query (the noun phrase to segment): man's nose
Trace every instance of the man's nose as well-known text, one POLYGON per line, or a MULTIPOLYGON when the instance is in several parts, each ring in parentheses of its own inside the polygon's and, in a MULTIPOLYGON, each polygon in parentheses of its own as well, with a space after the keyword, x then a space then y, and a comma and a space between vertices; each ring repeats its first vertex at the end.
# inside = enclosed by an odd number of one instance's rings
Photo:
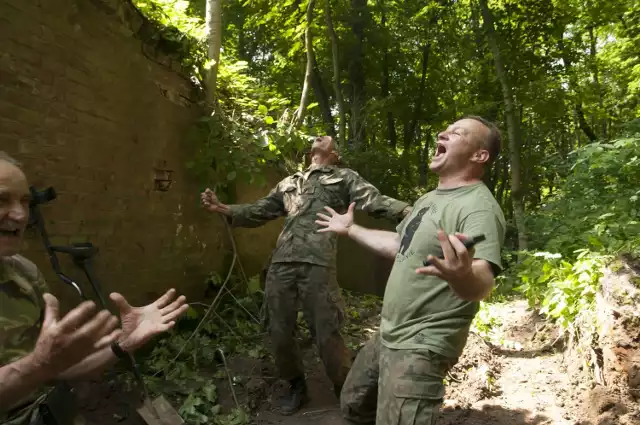
POLYGON ((27 220, 28 216, 28 207, 20 203, 17 203, 10 208, 8 218, 21 223, 27 220))

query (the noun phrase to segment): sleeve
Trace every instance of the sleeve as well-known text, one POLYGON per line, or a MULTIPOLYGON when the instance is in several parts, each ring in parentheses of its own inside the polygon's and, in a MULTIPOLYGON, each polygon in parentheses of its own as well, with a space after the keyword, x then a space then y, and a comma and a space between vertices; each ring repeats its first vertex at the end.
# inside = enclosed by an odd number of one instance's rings
POLYGON ((501 251, 503 246, 505 233, 505 227, 499 216, 493 211, 488 209, 471 212, 464 218, 458 231, 468 236, 474 237, 482 234, 485 236, 485 240, 475 245, 474 259, 482 259, 488 261, 491 265, 495 275, 499 274, 503 268, 501 261, 501 251))
POLYGON ((15 255, 14 258, 19 268, 21 273, 27 278, 29 282, 36 290, 40 296, 45 293, 50 292, 49 288, 44 277, 44 276, 38 267, 32 261, 21 255, 15 255))
POLYGON ((232 227, 257 227, 269 221, 280 217, 286 215, 286 213, 283 202, 283 193, 282 188, 284 180, 271 190, 267 196, 251 204, 239 204, 229 205, 231 213, 229 220, 232 227))
POLYGON ((403 220, 409 214, 411 207, 406 203, 381 194, 377 188, 363 178, 355 171, 349 169, 350 173, 347 176, 347 185, 350 202, 356 202, 356 207, 377 218, 385 218, 397 221, 403 220))
MULTIPOLYGON (((409 221, 411 214, 410 215, 411 210, 410 208, 409 212, 396 227, 396 231, 400 236, 406 227, 409 221)), ((413 207, 408 207, 411 208, 413 207)))
POLYGON ((38 270, 37 278, 34 282, 34 287, 36 287, 39 292, 41 297, 44 293, 50 293, 50 290, 46 281, 43 274, 38 270))

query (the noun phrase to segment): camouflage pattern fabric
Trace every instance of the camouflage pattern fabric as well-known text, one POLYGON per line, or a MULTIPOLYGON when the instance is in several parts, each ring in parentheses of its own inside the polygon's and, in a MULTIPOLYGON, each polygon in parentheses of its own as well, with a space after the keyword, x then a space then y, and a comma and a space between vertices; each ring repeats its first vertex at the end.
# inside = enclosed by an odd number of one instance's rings
MULTIPOLYGON (((43 277, 33 263, 21 256, 0 258, 0 366, 14 362, 32 351, 35 346, 40 332, 44 309, 43 293, 47 291, 47 286, 43 277)), ((50 388, 43 388, 29 396, 8 411, 4 405, 0 411, 0 424, 27 425, 38 404, 42 401, 50 388)))
POLYGON ((273 347, 275 362, 281 378, 288 381, 305 375, 299 348, 294 337, 294 333, 296 325, 298 300, 301 302, 303 314, 317 346, 327 374, 333 384, 341 388, 351 365, 351 356, 339 331, 344 319, 344 303, 340 295, 335 268, 331 268, 307 263, 271 263, 266 280, 266 295, 269 312, 269 332, 273 347))
POLYGON ((446 374, 456 363, 458 359, 450 359, 425 349, 396 350, 388 348, 381 344, 380 349, 380 360, 379 364, 380 372, 378 395, 379 404, 377 409, 376 420, 376 425, 436 425, 445 390, 444 381, 446 374))
POLYGON ((286 216, 284 226, 278 240, 272 259, 272 263, 301 262, 334 267, 336 263, 337 243, 337 236, 334 232, 317 233, 319 227, 316 223, 318 211, 326 213, 325 206, 329 206, 339 213, 344 213, 351 202, 356 202, 356 208, 364 211, 375 217, 400 221, 411 208, 408 204, 383 195, 372 185, 351 169, 343 169, 333 166, 311 167, 304 172, 299 172, 282 180, 267 196, 254 203, 230 205, 231 213, 230 224, 235 227, 255 227, 282 216, 286 216))
POLYGON ((342 390, 341 397, 341 409, 344 420, 347 424, 388 425, 436 425, 439 411, 444 395, 444 381, 446 374, 458 360, 444 357, 428 350, 418 349, 395 350, 386 347, 380 343, 379 332, 360 350, 342 390))
POLYGON ((377 404, 379 371, 380 332, 376 332, 359 351, 344 384, 340 398, 340 403, 342 416, 346 423, 350 425, 375 425, 377 404))

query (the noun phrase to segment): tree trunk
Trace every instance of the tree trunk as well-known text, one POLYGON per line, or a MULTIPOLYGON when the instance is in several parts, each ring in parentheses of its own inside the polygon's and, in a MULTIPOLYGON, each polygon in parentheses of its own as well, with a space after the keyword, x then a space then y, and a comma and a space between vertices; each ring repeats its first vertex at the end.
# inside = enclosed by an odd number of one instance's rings
POLYGON ((306 20, 307 26, 305 32, 306 64, 306 68, 302 92, 299 106, 289 128, 290 132, 295 127, 299 127, 303 122, 308 105, 309 91, 313 74, 313 66, 315 62, 312 41, 313 41, 312 36, 311 29, 313 17, 313 8, 316 0, 309 0, 309 1, 306 13, 306 20))
MULTIPOLYGON (((603 91, 599 81, 599 73, 597 61, 597 37, 594 32, 594 27, 590 26, 588 30, 589 31, 590 45, 590 56, 592 68, 594 87, 599 99, 599 114, 604 114, 603 91)), ((601 139, 606 141, 607 133, 606 118, 602 115, 601 120, 601 139)))
POLYGON ((431 46, 430 43, 426 43, 423 47, 422 51, 421 72, 421 76, 419 89, 414 107, 413 115, 409 130, 408 132, 405 132, 404 148, 404 152, 408 152, 416 137, 416 131, 419 119, 422 112, 422 106, 426 84, 426 76, 428 65, 428 60, 431 46))
POLYGON ((355 40, 350 53, 349 76, 351 87, 351 94, 350 98, 351 106, 351 124, 349 128, 351 138, 355 149, 360 149, 366 136, 365 132, 363 110, 366 97, 365 91, 364 52, 364 32, 367 19, 367 0, 351 0, 351 27, 355 40))
MULTIPOLYGON (((388 101, 390 94, 390 87, 391 83, 389 65, 389 50, 388 43, 385 42, 383 57, 383 80, 381 86, 381 94, 384 99, 388 101)), ((397 145, 397 135, 393 113, 388 104, 386 104, 387 112, 386 116, 387 120, 387 139, 390 146, 396 149, 397 145)), ((383 7, 381 23, 383 30, 386 35, 386 13, 383 7)))
POLYGON ((498 204, 502 206, 504 201, 507 185, 509 178, 509 162, 506 157, 502 157, 501 168, 500 189, 496 191, 496 199, 498 204))
POLYGON ((421 151, 420 163, 419 186, 422 187, 426 187, 428 179, 428 173, 429 153, 431 141, 431 135, 430 131, 427 131, 423 147, 421 151))
POLYGON ((330 0, 325 0, 325 17, 328 31, 331 42, 333 71, 334 77, 334 92, 339 114, 339 130, 338 135, 339 143, 343 143, 346 142, 346 113, 343 96, 340 74, 339 51, 339 45, 337 35, 334 28, 331 9, 330 0))
POLYGON ((222 33, 221 10, 221 0, 206 0, 206 33, 208 58, 210 67, 207 72, 206 85, 206 97, 209 105, 213 105, 216 98, 216 87, 221 45, 222 33))
POLYGON ((587 121, 584 115, 581 102, 577 101, 575 108, 579 124, 580 129, 582 130, 592 143, 598 140, 597 136, 587 121))
POLYGON ((315 59, 315 55, 312 55, 313 62, 312 67, 312 74, 311 83, 316 99, 318 102, 323 120, 326 133, 334 138, 336 135, 333 117, 332 117, 330 104, 327 92, 315 59))
POLYGON ((497 76, 500 82, 503 94, 509 142, 509 148, 511 163, 511 196, 514 213, 514 217, 518 233, 518 248, 521 250, 527 250, 527 240, 526 227, 524 221, 524 204, 521 179, 522 171, 520 152, 520 138, 516 107, 511 88, 502 58, 495 30, 492 14, 487 4, 487 0, 479 0, 489 45, 493 55, 494 64, 497 76))
MULTIPOLYGON (((569 88, 575 92, 575 104, 574 108, 575 118, 577 121, 579 127, 585 134, 591 142, 597 142, 597 136, 588 123, 585 118, 579 94, 577 92, 577 84, 572 73, 572 61, 567 51, 563 40, 561 38, 558 44, 559 44, 559 48, 562 54, 565 70, 569 80, 569 88)), ((580 138, 578 134, 578 148, 580 145, 580 138)))
POLYGON ((491 174, 487 172, 486 175, 490 176, 488 186, 495 198, 501 168, 500 163, 502 160, 500 156, 494 163, 491 170, 491 174))

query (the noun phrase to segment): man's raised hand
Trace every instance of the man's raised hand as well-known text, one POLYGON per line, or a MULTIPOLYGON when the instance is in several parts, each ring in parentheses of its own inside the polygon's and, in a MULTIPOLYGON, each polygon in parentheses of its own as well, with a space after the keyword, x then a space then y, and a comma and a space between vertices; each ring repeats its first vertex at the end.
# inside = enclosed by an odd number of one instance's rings
POLYGON ((315 223, 323 227, 317 231, 320 233, 325 232, 334 232, 343 235, 347 235, 351 227, 354 223, 354 217, 355 201, 349 205, 347 212, 344 214, 339 214, 334 210, 331 207, 325 206, 325 210, 329 212, 331 216, 321 213, 317 213, 317 215, 320 219, 315 221, 315 223))
POLYGON ((200 197, 201 199, 201 204, 207 211, 212 212, 222 212, 221 208, 221 204, 216 195, 211 189, 207 188, 204 192, 202 192, 200 197))
POLYGON ((103 310, 95 314, 96 307, 95 303, 87 301, 72 310, 60 320, 59 315, 59 301, 52 295, 47 293, 43 295, 46 306, 42 328, 34 350, 31 355, 37 366, 48 379, 53 379, 72 366, 80 362, 86 357, 103 348, 108 346, 120 336, 121 331, 118 327, 118 319, 107 310, 103 310))
POLYGON ((430 254, 427 259, 431 264, 430 266, 417 268, 415 273, 436 276, 448 282, 460 282, 468 279, 472 272, 472 266, 474 247, 469 251, 462 242, 470 237, 459 233, 452 235, 446 234, 443 230, 439 230, 437 234, 443 253, 444 258, 440 259, 430 254))
POLYGON ((176 291, 172 288, 154 302, 142 307, 132 307, 124 297, 118 293, 114 293, 110 294, 110 298, 117 306, 120 311, 123 332, 121 339, 121 344, 124 349, 129 352, 134 351, 142 346, 155 336, 167 331, 173 327, 180 316, 185 313, 188 308, 185 296, 180 296, 176 298, 176 291))

